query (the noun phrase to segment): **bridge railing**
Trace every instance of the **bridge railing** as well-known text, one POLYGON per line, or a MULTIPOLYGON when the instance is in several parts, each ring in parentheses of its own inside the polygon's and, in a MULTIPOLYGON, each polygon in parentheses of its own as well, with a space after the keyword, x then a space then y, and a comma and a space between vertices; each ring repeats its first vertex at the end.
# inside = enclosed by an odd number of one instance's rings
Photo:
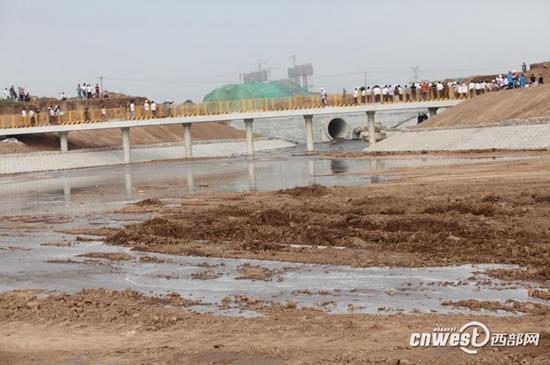
MULTIPOLYGON (((20 114, 0 115, 0 128, 14 128, 40 126, 53 124, 60 125, 67 125, 87 123, 98 123, 113 120, 139 120, 157 118, 178 117, 208 115, 221 115, 239 112, 277 111, 319 108, 324 106, 319 95, 276 98, 247 99, 228 101, 193 103, 186 103, 178 105, 159 104, 155 113, 151 110, 145 111, 143 106, 136 105, 134 113, 130 112, 128 108, 107 108, 104 116, 100 109, 92 108, 81 110, 71 110, 65 111, 51 118, 47 110, 42 110, 31 117, 28 109, 25 118, 20 114)), ((365 104, 385 104, 452 99, 461 98, 450 88, 445 91, 431 90, 424 94, 419 90, 399 95, 369 95, 364 98, 360 96, 356 100, 351 94, 333 94, 328 96, 325 106, 334 106, 341 107, 365 104)), ((476 93, 462 94, 462 98, 474 97, 476 93)))

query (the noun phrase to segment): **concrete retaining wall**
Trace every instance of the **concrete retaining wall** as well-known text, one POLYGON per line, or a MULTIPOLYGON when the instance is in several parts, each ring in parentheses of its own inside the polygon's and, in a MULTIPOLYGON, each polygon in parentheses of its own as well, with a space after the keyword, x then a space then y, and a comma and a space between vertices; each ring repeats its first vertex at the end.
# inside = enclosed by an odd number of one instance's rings
POLYGON ((528 149, 541 149, 550 148, 550 124, 531 124, 529 125, 519 125, 453 129, 437 129, 408 131, 392 133, 388 138, 365 150, 371 152, 443 151, 457 151, 499 149, 517 150, 528 149))
MULTIPOLYGON (((264 119, 259 119, 254 121, 254 132, 267 137, 278 138, 299 143, 305 143, 304 118, 300 116, 298 117, 291 117, 264 119)), ((330 141, 327 130, 329 122, 333 119, 338 118, 342 119, 346 122, 349 132, 346 139, 353 139, 353 129, 357 127, 366 127, 367 123, 367 116, 365 112, 355 113, 339 113, 323 115, 315 115, 313 119, 313 128, 314 142, 318 143, 330 141)), ((375 116, 376 122, 380 122, 387 127, 392 127, 397 124, 416 117, 419 112, 427 112, 427 110, 402 111, 390 112, 376 112, 375 116)), ((245 129, 243 121, 238 120, 230 122, 230 126, 240 129, 245 129)))
MULTIPOLYGON (((107 150, 77 150, 66 152, 44 152, 4 155, 0 155, 0 174, 10 174, 17 173, 68 169, 115 165, 124 163, 123 153, 122 149, 111 149, 107 150)), ((131 148, 131 162, 141 162, 178 159, 185 158, 185 147, 181 144, 164 145, 138 146, 131 148)), ((246 154, 246 141, 230 141, 225 142, 197 143, 193 144, 193 158, 218 157, 226 157, 246 154)), ((255 151, 292 147, 294 144, 286 141, 271 139, 261 139, 255 141, 255 151)))

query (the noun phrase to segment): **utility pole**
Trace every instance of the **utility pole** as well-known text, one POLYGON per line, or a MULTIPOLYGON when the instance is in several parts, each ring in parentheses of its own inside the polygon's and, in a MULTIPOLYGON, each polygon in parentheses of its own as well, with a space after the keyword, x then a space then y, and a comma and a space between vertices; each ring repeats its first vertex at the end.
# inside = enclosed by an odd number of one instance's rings
POLYGON ((103 76, 99 76, 98 78, 100 82, 101 94, 101 95, 105 95, 104 94, 103 80, 105 77, 103 76))
POLYGON ((413 80, 416 84, 418 82, 419 78, 419 70, 420 66, 418 65, 416 66, 411 66, 411 68, 413 72, 413 80))

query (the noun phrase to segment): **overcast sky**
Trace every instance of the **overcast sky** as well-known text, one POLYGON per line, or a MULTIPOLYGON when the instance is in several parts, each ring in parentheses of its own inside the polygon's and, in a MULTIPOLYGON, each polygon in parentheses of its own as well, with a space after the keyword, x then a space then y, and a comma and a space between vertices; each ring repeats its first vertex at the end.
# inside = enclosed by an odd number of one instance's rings
POLYGON ((519 69, 523 61, 528 63, 550 60, 550 0, 330 0, 159 0, 153 1, 123 0, 0 0, 0 86, 27 86, 32 94, 54 96, 62 91, 74 96, 77 82, 95 83, 100 75, 106 76, 105 89, 160 99, 169 98, 180 102, 188 98, 199 100, 211 90, 224 84, 238 82, 240 73, 257 69, 257 61, 265 61, 272 70, 273 80, 286 78, 292 55, 296 55, 298 63, 312 62, 315 74, 311 82, 313 91, 325 86, 329 92, 341 92, 342 87, 351 88, 363 84, 365 70, 370 83, 404 83, 412 78, 411 66, 420 65, 420 79, 431 79, 519 69))

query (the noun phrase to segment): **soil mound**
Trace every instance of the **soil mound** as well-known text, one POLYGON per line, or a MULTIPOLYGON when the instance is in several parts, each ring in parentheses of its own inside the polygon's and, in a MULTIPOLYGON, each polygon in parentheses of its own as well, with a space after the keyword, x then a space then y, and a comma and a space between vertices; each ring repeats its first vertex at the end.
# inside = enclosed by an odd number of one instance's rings
POLYGON ((280 194, 286 194, 294 196, 305 197, 320 197, 329 194, 330 190, 326 187, 322 185, 318 184, 313 184, 313 185, 302 187, 298 187, 287 189, 277 191, 280 194))
MULTIPOLYGON (((138 224, 133 224, 107 238, 110 243, 134 247, 138 250, 177 254, 228 257, 244 257, 358 265, 386 264, 412 266, 475 263, 509 263, 530 267, 526 277, 542 281, 550 279, 550 221, 546 218, 550 212, 550 201, 539 198, 548 195, 548 186, 538 184, 526 184, 513 188, 504 183, 497 186, 493 184, 470 187, 429 186, 412 190, 404 188, 374 192, 366 188, 329 188, 317 186, 309 188, 297 188, 277 192, 252 194, 238 200, 220 198, 222 205, 210 204, 202 206, 183 204, 177 207, 164 207, 157 217, 138 224), (331 252, 321 253, 326 247, 331 252), (493 195, 496 188, 500 195, 493 195)), ((521 275, 517 274, 495 272, 494 275, 521 275)))
POLYGON ((536 121, 541 118, 546 118, 550 120, 550 85, 546 84, 545 85, 522 89, 508 90, 496 92, 492 92, 467 100, 454 107, 453 107, 422 123, 416 128, 438 128, 461 127, 480 125, 496 125, 502 122, 508 121, 516 123, 529 122, 536 121))
POLYGON ((120 291, 104 289, 85 289, 76 294, 52 294, 45 298, 38 298, 35 291, 14 291, 0 294, 0 321, 32 320, 36 323, 44 321, 64 321, 70 323, 102 323, 135 324, 146 330, 155 330, 166 327, 172 326, 184 319, 187 315, 176 307, 184 307, 198 304, 180 297, 176 292, 163 297, 147 297, 131 289, 120 291), (166 308, 168 306, 177 308, 166 308))
POLYGON ((455 302, 451 301, 445 301, 441 303, 443 305, 468 308, 475 311, 483 310, 496 311, 500 310, 517 313, 544 314, 550 310, 550 306, 538 303, 526 302, 520 302, 513 300, 508 300, 503 303, 496 301, 481 301, 473 299, 469 299, 467 300, 460 300, 455 302))
POLYGON ((164 204, 159 200, 161 199, 153 198, 148 198, 150 199, 145 199, 135 203, 135 205, 140 207, 157 206, 161 206, 164 204))

